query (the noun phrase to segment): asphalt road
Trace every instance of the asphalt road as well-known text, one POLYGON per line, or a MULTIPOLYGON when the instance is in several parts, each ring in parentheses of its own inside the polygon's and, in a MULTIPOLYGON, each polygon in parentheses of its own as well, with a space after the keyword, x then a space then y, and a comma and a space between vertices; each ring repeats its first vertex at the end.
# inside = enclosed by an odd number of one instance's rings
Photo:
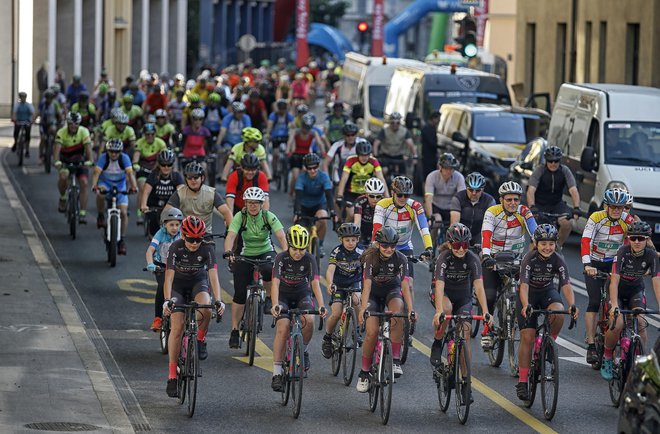
MULTIPOLYGON (((155 282, 151 275, 142 271, 147 241, 131 216, 127 241, 128 255, 119 257, 116 269, 108 267, 100 230, 96 230, 94 206, 89 207, 89 225, 80 229, 78 239, 70 240, 63 215, 57 213, 56 174, 46 175, 33 158, 23 170, 17 168, 11 153, 8 160, 13 174, 25 197, 25 207, 32 210, 62 267, 59 272, 80 295, 80 301, 90 313, 86 326, 99 336, 95 341, 135 426, 156 432, 281 432, 285 426, 309 432, 379 432, 383 430, 378 414, 369 413, 367 395, 348 387, 330 373, 330 362, 321 356, 319 331, 311 343, 312 368, 305 384, 302 414, 297 421, 292 418, 291 409, 279 406, 279 395, 270 389, 273 330, 267 326, 262 335, 256 367, 249 367, 242 357, 242 351, 228 349, 229 313, 221 325, 213 324, 209 334, 209 358, 202 363, 203 371, 194 418, 189 419, 176 401, 166 396, 167 358, 160 354, 157 335, 148 329, 152 319, 155 282)), ((508 374, 506 358, 501 368, 488 367, 487 358, 474 341, 472 366, 474 398, 467 427, 461 426, 457 419, 453 401, 446 415, 440 411, 428 356, 432 340, 431 321, 433 310, 426 297, 431 277, 422 263, 416 267, 415 292, 419 324, 414 346, 401 378, 395 384, 391 416, 386 432, 437 432, 439 427, 474 432, 610 432, 615 430, 618 414, 609 402, 607 383, 584 362, 584 330, 581 318, 575 331, 564 329, 560 341, 560 395, 556 417, 550 422, 544 420, 539 399, 529 411, 521 406, 515 395, 515 379, 508 374)), ((577 292, 577 305, 584 310, 586 302, 578 250, 578 236, 574 235, 564 250, 577 292)), ((286 225, 291 223, 292 210, 285 193, 274 192, 271 196, 272 209, 286 225)), ((225 301, 231 301, 232 278, 223 263, 219 270, 225 301)), ((660 323, 657 319, 649 329, 650 343, 655 341, 660 323)), ((326 241, 326 252, 338 243, 332 232, 326 241)), ((216 216, 217 231, 225 228, 216 216)), ((651 295, 648 306, 658 308, 651 295)), ((422 245, 417 235, 416 246, 422 245)))

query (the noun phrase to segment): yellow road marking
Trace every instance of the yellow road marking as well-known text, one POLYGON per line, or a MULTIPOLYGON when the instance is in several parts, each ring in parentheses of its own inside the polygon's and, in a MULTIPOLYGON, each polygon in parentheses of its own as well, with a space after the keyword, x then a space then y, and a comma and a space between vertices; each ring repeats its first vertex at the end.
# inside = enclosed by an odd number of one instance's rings
MULTIPOLYGON (((515 417, 519 420, 538 432, 546 434, 557 433, 553 429, 536 418, 526 412, 521 408, 473 376, 472 377, 472 384, 476 390, 515 417)), ((432 350, 427 346, 415 338, 413 338, 413 347, 429 358, 432 350)))
MULTIPOLYGON (((268 372, 272 372, 273 363, 272 352, 268 346, 258 337, 255 343, 255 353, 259 355, 254 357, 254 366, 258 367, 268 372)), ((237 360, 241 361, 247 364, 249 362, 249 358, 246 356, 234 356, 233 358, 237 360)), ((245 341, 243 344, 246 345, 245 341)))
POLYGON ((154 298, 134 296, 127 296, 128 300, 136 303, 145 304, 153 304, 154 302, 154 298))

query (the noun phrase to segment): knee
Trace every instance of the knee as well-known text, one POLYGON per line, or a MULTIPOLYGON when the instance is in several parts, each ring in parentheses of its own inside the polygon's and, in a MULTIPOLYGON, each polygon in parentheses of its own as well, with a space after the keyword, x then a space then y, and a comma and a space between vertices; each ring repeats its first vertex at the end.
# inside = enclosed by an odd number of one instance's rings
POLYGON ((587 308, 587 312, 595 313, 598 312, 600 303, 600 299, 595 299, 595 300, 590 297, 589 300, 587 308))

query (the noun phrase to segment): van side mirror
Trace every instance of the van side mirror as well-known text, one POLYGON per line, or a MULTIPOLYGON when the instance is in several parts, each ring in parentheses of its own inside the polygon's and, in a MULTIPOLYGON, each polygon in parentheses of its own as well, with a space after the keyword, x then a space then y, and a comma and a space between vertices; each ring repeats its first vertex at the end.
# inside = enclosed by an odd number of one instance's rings
POLYGON ((421 127, 421 121, 417 116, 416 118, 414 112, 410 112, 406 114, 405 123, 406 128, 410 130, 413 129, 420 129, 421 127))
POLYGON ((352 116, 354 121, 356 121, 359 119, 364 117, 364 108, 362 104, 358 103, 353 105, 352 110, 352 116))
POLYGON ((457 131, 452 134, 452 140, 458 142, 462 143, 466 143, 467 139, 461 132, 460 132, 457 131))
POLYGON ((592 147, 585 147, 582 152, 580 162, 580 166, 582 170, 589 172, 595 171, 597 168, 597 158, 595 153, 592 147))

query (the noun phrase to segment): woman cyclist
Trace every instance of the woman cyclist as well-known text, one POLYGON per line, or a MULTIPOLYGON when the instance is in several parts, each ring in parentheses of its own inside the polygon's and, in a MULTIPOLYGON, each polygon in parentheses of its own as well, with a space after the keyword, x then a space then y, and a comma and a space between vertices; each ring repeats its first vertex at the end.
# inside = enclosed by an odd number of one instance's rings
MULTIPOLYGON (((138 204, 142 203, 142 196, 144 196, 143 188, 149 175, 156 167, 158 163, 157 159, 160 152, 168 149, 166 143, 161 139, 156 136, 156 129, 153 123, 146 123, 143 128, 143 136, 135 142, 135 151, 132 157, 133 169, 136 173, 139 194, 138 195, 138 204)), ((137 224, 144 224, 144 217, 140 206, 137 215, 137 224)))
POLYGON ((314 122, 315 118, 307 113, 301 119, 301 125, 289 138, 286 152, 289 157, 289 166, 291 170, 291 182, 289 192, 291 196, 295 190, 295 184, 303 165, 303 158, 312 151, 313 142, 321 143, 321 139, 318 133, 313 130, 314 122))
POLYGON ((171 150, 167 149, 159 153, 157 159, 157 166, 148 176, 141 191, 140 202, 140 207, 142 211, 147 216, 145 224, 149 225, 149 234, 155 234, 158 230, 158 216, 171 196, 176 190, 178 186, 184 184, 185 181, 181 173, 174 171, 173 167, 175 160, 175 153, 171 150), (150 208, 158 208, 158 213, 148 213, 150 208))
POLYGON ((385 184, 378 178, 374 177, 367 180, 365 184, 365 193, 356 199, 355 206, 354 222, 360 229, 360 237, 359 244, 364 248, 370 245, 373 232, 373 221, 376 204, 384 197, 385 191, 385 184))

